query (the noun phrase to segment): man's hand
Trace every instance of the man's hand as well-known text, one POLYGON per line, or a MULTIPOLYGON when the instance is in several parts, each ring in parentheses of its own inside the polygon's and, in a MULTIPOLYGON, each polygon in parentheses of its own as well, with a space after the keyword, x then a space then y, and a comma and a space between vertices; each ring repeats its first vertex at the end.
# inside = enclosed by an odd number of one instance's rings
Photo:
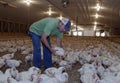
POLYGON ((58 51, 51 48, 51 51, 53 55, 56 55, 56 51, 58 51))

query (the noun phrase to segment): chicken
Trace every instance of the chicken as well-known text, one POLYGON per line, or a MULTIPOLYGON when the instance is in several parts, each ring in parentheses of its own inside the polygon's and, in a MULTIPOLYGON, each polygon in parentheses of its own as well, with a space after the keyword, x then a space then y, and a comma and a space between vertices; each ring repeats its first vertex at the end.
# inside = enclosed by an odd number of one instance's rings
POLYGON ((6 63, 8 67, 19 67, 22 62, 21 60, 6 60, 6 63))

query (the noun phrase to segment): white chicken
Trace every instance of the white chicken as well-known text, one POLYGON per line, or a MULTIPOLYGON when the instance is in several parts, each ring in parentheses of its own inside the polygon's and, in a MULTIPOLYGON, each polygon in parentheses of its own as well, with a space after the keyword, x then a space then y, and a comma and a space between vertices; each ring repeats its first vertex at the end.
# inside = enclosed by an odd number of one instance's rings
POLYGON ((53 67, 49 68, 47 68, 44 72, 47 76, 52 77, 53 77, 55 73, 57 70, 57 68, 53 67))
POLYGON ((21 81, 27 81, 25 80, 29 81, 31 80, 31 78, 32 74, 27 71, 22 71, 24 72, 20 72, 17 77, 16 80, 21 81))
POLYGON ((25 57, 25 61, 27 65, 27 62, 31 62, 31 66, 32 64, 33 58, 33 54, 29 54, 25 57))
POLYGON ((7 83, 33 83, 33 82, 26 80, 22 81, 18 81, 13 78, 9 77, 7 80, 7 83))
POLYGON ((33 66, 29 68, 28 71, 30 73, 36 75, 40 75, 41 74, 41 70, 38 68, 33 66))
POLYGON ((7 78, 10 77, 4 74, 0 74, 0 83, 5 83, 6 82, 7 83, 7 78))
POLYGON ((2 56, 3 59, 8 60, 14 57, 14 53, 10 53, 12 54, 6 54, 2 56))
POLYGON ((15 68, 10 68, 5 71, 5 75, 8 75, 6 76, 11 77, 16 78, 16 77, 18 74, 18 70, 15 68))
POLYGON ((21 60, 6 60, 6 63, 8 67, 19 67, 22 62, 21 60))
POLYGON ((71 70, 72 66, 73 65, 70 65, 67 61, 63 60, 61 60, 59 64, 60 67, 65 67, 67 70, 71 70))
POLYGON ((59 47, 54 47, 54 50, 56 50, 56 53, 55 54, 59 56, 64 56, 65 54, 65 52, 63 48, 59 47))
POLYGON ((40 82, 38 83, 60 83, 56 78, 47 76, 48 75, 42 74, 40 76, 40 82))
POLYGON ((0 70, 0 74, 3 74, 2 70, 1 72, 0 70))
POLYGON ((58 79, 60 83, 67 83, 68 81, 68 74, 65 72, 60 74, 56 73, 55 74, 55 78, 57 78, 58 79))
POLYGON ((0 68, 2 68, 5 64, 5 59, 0 58, 0 68))

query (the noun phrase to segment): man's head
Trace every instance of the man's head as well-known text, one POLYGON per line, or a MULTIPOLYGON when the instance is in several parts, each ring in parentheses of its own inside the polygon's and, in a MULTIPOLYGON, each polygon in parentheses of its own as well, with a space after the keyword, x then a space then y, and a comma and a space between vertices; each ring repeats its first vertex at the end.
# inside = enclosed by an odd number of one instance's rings
POLYGON ((69 31, 70 29, 71 24, 70 20, 66 18, 62 18, 60 21, 59 26, 60 31, 69 31))

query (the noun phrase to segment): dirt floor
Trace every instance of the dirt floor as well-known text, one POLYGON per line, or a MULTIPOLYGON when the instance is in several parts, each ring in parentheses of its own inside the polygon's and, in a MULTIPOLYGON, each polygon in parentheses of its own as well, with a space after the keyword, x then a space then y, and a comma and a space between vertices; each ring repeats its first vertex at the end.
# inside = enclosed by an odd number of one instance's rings
POLYGON ((78 71, 77 70, 82 66, 78 63, 74 64, 73 65, 72 70, 67 71, 69 75, 69 79, 68 83, 82 83, 80 80, 80 75, 78 71))
MULTIPOLYGON (((74 65, 73 63, 72 70, 68 70, 66 71, 69 75, 69 79, 68 83, 81 83, 80 80, 80 75, 78 71, 77 70, 82 66, 78 63, 75 63, 74 65)), ((20 67, 17 68, 19 72, 28 70, 28 68, 32 65, 30 63, 26 64, 24 60, 25 60, 25 56, 27 55, 23 55, 19 53, 21 52, 16 52, 14 58, 14 59, 21 60, 22 60, 22 65, 21 63, 20 67)), ((0 70, 4 72, 5 72, 5 71, 8 67, 5 66, 0 69, 0 70)), ((3 52, 5 53, 0 53, 0 57, 5 54, 8 52, 3 52)), ((53 64, 53 66, 58 66, 55 64, 53 64)))

